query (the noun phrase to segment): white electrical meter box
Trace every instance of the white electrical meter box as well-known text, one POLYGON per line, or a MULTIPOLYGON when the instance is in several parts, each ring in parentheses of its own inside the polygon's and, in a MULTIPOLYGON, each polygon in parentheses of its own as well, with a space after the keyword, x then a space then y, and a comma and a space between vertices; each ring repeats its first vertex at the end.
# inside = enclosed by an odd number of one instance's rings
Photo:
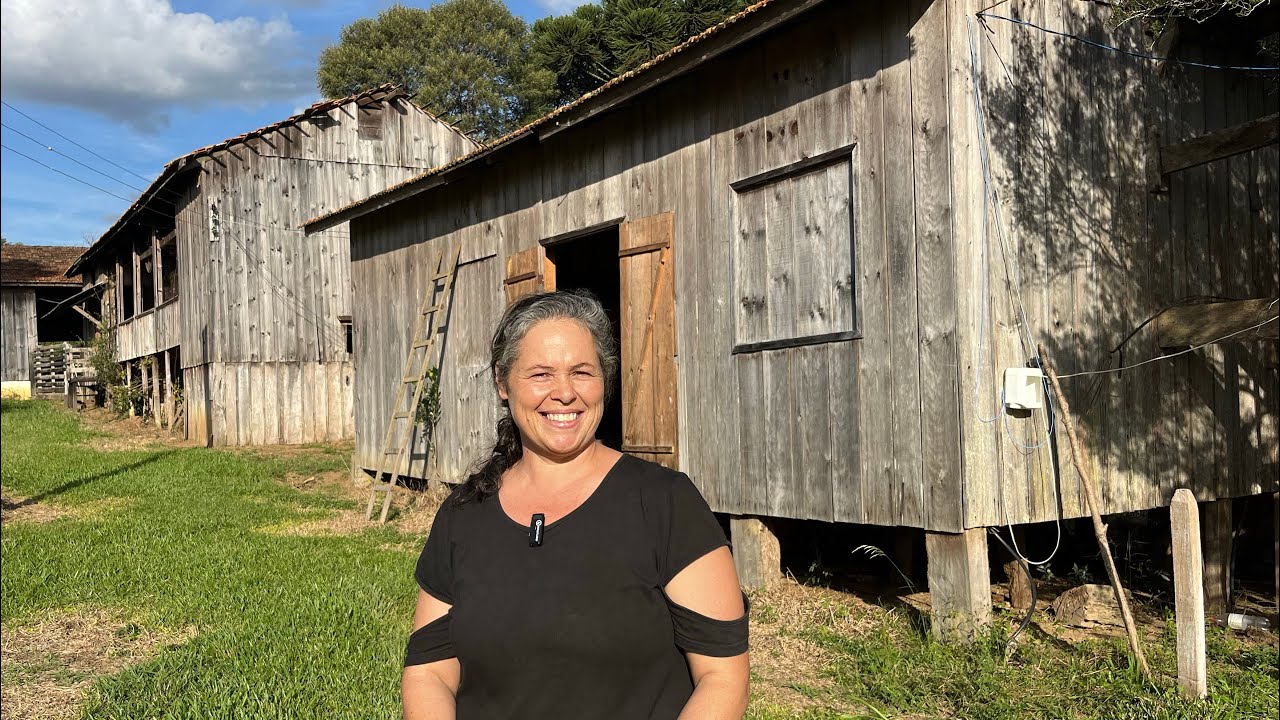
POLYGON ((1042 408, 1044 395, 1043 382, 1043 372, 1038 368, 1006 368, 1004 375, 1004 403, 1007 408, 1018 410, 1030 410, 1042 408))

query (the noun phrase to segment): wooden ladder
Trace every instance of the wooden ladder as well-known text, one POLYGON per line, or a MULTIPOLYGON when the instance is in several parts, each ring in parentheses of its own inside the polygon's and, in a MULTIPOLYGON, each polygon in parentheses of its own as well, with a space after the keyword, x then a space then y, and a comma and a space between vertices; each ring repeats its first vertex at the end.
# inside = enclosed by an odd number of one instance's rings
POLYGON ((384 496, 379 523, 386 523, 394 491, 403 474, 400 470, 412 433, 415 420, 439 327, 439 319, 449 303, 459 260, 461 248, 460 244, 452 248, 442 248, 436 256, 435 269, 423 296, 410 347, 405 359, 398 388, 384 435, 381 454, 377 461, 366 512, 366 519, 371 519, 377 495, 382 492, 384 496))

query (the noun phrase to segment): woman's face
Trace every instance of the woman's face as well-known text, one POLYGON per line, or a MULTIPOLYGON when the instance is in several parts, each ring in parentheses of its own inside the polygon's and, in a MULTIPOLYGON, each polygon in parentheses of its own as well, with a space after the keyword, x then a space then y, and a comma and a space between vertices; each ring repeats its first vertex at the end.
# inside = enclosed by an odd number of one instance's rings
POLYGON ((540 322, 529 330, 521 343, 516 361, 512 367, 505 388, 499 385, 499 396, 507 401, 513 419, 520 431, 523 448, 548 459, 562 461, 574 457, 592 445, 603 413, 605 389, 602 370, 591 334, 583 325, 573 320, 557 319, 540 322))

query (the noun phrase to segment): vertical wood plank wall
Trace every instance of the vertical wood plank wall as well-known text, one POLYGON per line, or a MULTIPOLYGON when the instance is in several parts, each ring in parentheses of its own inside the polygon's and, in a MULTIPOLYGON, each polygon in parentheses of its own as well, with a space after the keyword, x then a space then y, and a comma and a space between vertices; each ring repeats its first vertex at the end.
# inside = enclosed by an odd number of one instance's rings
POLYGON ((4 372, 0 378, 4 381, 30 381, 30 355, 37 345, 37 323, 36 292, 31 289, 5 287, 0 290, 0 359, 4 372))
MULTIPOLYGON (((688 471, 716 511, 957 531, 965 527, 1052 520, 1060 502, 1068 517, 1084 513, 1076 481, 1064 475, 1060 491, 1048 478, 1046 451, 1028 450, 1046 430, 1042 416, 1004 418, 996 414, 1002 369, 1026 362, 1015 319, 1025 305, 1034 338, 1046 341, 1064 373, 1106 365, 1107 351, 1146 316, 1186 294, 1276 295, 1276 150, 1272 147, 1181 178, 1168 196, 1150 196, 1142 186, 1144 113, 1182 137, 1265 114, 1276 101, 1250 80, 1227 81, 1223 117, 1206 114, 1209 76, 1176 70, 1167 78, 1094 49, 993 20, 992 50, 977 28, 993 170, 1009 252, 1007 259, 990 223, 983 241, 983 185, 969 62, 969 19, 978 4, 957 0, 902 3, 828 3, 600 118, 496 154, 493 164, 353 222, 356 463, 372 468, 427 268, 439 247, 461 241, 464 260, 442 350, 443 415, 430 462, 419 471, 455 483, 491 443, 497 406, 487 369, 487 341, 503 307, 501 272, 507 258, 546 239, 603 223, 674 212, 681 469, 688 471), (852 164, 856 340, 734 354, 734 182, 847 146, 852 164), (1010 300, 1014 256, 1022 277, 1020 304, 1010 300), (997 51, 1015 78, 1005 78, 997 51), (1195 274, 1217 263, 1217 275, 1195 274)), ((1273 488, 1256 471, 1274 460, 1275 370, 1250 347, 1176 359, 1152 373, 1128 373, 1100 384, 1072 382, 1110 513, 1161 505, 1177 484, 1241 495, 1273 488), (1223 462, 1197 466, 1166 451, 1183 443, 1183 428, 1197 428, 1185 443, 1223 462)), ((1006 11, 1098 40, 1136 46, 1138 38, 1107 28, 1101 9, 1085 3, 1014 0, 1006 11)), ((1153 356, 1150 335, 1127 345, 1127 361, 1153 356)))
POLYGON ((355 102, 199 159, 200 171, 178 175, 160 195, 176 198, 180 299, 119 326, 120 359, 139 357, 180 344, 189 436, 221 445, 310 442, 352 437, 354 424, 351 402, 353 367, 339 316, 351 314, 350 263, 346 225, 309 237, 297 229, 303 221, 346 205, 474 149, 473 142, 403 100, 380 103, 381 138, 362 137, 355 102))
MULTIPOLYGON (((1034 353, 1032 341, 1044 342, 1061 375, 1106 368, 1159 357, 1154 323, 1131 337, 1120 354, 1110 353, 1138 325, 1167 306, 1191 297, 1275 297, 1280 289, 1280 204, 1277 200, 1277 147, 1269 147, 1171 175, 1169 193, 1152 194, 1147 184, 1147 135, 1156 130, 1170 144, 1276 112, 1280 96, 1250 74, 1144 61, 995 19, 973 29, 996 204, 990 209, 983 238, 983 182, 967 18, 986 4, 966 1, 950 4, 953 197, 958 244, 961 421, 966 470, 963 522, 968 526, 1051 520, 1059 511, 1070 518, 1088 513, 1064 438, 1056 439, 1062 474, 1055 484, 1045 414, 1021 416, 998 412, 1003 368, 1023 366, 1034 353), (1029 335, 1018 319, 1025 307, 1029 335)), ((1277 395, 1275 345, 1261 342, 1218 345, 1125 372, 1069 378, 1063 381, 1099 488, 1103 513, 1166 506, 1176 488, 1190 487, 1200 499, 1249 495, 1277 490, 1277 395)), ((1097 4, 1017 0, 991 11, 1108 45, 1141 49, 1148 41, 1136 26, 1111 29, 1107 9, 1097 4)), ((1176 56, 1212 64, 1259 64, 1251 48, 1206 48, 1183 42, 1176 56)))

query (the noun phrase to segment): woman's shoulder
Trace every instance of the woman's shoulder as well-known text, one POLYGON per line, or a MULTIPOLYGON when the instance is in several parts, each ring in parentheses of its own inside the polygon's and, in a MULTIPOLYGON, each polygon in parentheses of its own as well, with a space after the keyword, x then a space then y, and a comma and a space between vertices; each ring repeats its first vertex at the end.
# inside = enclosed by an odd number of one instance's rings
POLYGON ((618 462, 619 475, 625 480, 624 485, 648 499, 681 499, 693 494, 700 496, 699 492, 689 476, 684 473, 636 456, 624 454, 618 462))
POLYGON ((687 480, 687 476, 680 472, 669 468, 658 463, 632 455, 623 453, 617 462, 617 473, 631 481, 641 481, 658 487, 676 485, 682 480, 687 480))

